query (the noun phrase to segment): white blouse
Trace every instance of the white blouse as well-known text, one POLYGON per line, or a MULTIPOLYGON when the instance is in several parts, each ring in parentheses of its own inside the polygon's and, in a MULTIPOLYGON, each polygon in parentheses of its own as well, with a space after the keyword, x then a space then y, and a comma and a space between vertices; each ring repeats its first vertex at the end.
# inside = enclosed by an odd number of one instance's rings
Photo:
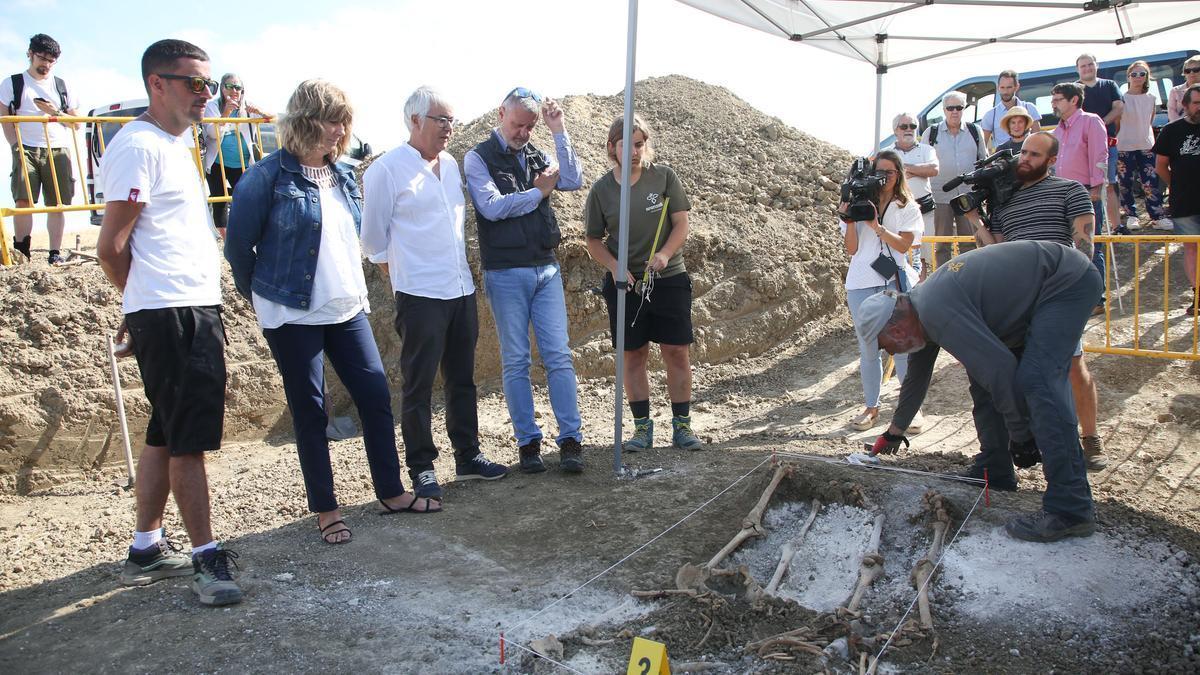
MULTIPOLYGON (((885 250, 885 246, 873 229, 864 221, 855 222, 858 238, 858 249, 851 259, 844 287, 850 290, 885 286, 885 279, 870 266, 885 250)), ((885 229, 895 234, 910 232, 914 234, 913 247, 920 243, 925 224, 915 200, 911 200, 903 206, 894 200, 885 211, 881 223, 885 229)), ((909 262, 907 255, 887 245, 886 249, 906 276, 905 291, 911 290, 920 278, 909 262)), ((842 236, 846 233, 846 223, 840 222, 842 236)))
POLYGON ((271 301, 253 292, 253 303, 260 327, 264 329, 277 328, 283 324, 326 325, 346 322, 361 311, 370 312, 358 234, 345 196, 340 189, 321 187, 320 192, 322 228, 316 269, 309 308, 293 308, 271 301))

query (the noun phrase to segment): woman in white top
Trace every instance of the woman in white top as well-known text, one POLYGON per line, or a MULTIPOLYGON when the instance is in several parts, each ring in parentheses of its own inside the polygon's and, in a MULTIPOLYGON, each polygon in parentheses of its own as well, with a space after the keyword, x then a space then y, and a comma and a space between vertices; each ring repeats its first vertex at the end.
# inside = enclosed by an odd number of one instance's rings
POLYGON ((1156 229, 1172 230, 1173 226, 1164 209, 1163 194, 1155 169, 1156 157, 1153 151, 1154 139, 1152 124, 1158 102, 1152 91, 1149 64, 1145 61, 1139 60, 1132 63, 1127 69, 1128 90, 1123 97, 1124 107, 1117 136, 1118 163, 1117 167, 1120 201, 1126 215, 1125 229, 1135 230, 1140 228, 1134 194, 1134 181, 1140 183, 1143 189, 1147 209, 1156 229))
MULTIPOLYGON (((873 170, 885 178, 876 205, 876 218, 869 221, 841 222, 846 250, 851 256, 845 284, 851 316, 857 324, 859 307, 866 298, 887 289, 906 292, 918 282, 918 276, 908 260, 908 251, 919 242, 924 228, 920 210, 905 181, 903 160, 892 150, 883 150, 876 157, 873 170), (897 271, 886 278, 878 270, 888 271, 889 266, 897 271)), ((866 430, 875 425, 879 412, 879 399, 882 380, 882 364, 878 345, 867 345, 859 338, 860 372, 866 409, 849 423, 855 430, 866 430)), ((903 382, 907 367, 907 355, 895 355, 894 360, 898 381, 903 382)), ((919 433, 923 422, 919 412, 908 429, 908 433, 919 433)), ((844 203, 839 210, 845 214, 844 203)))
POLYGON ((313 79, 302 83, 292 96, 278 129, 282 148, 251 167, 235 189, 224 248, 238 292, 250 300, 278 366, 291 414, 309 508, 318 515, 317 524, 323 539, 332 545, 350 542, 351 533, 339 514, 326 434, 328 415, 323 374, 326 355, 356 405, 363 427, 363 439, 375 493, 386 513, 433 513, 441 510, 440 502, 406 493, 401 480, 389 386, 366 313, 370 311, 359 243, 362 195, 351 171, 335 164, 349 140, 353 112, 343 91, 326 82, 313 79))

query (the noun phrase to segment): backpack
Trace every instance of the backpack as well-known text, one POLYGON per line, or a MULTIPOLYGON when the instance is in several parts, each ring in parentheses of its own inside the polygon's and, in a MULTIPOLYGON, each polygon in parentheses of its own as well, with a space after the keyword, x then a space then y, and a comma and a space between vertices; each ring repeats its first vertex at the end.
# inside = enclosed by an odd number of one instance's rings
MULTIPOLYGON (((980 133, 978 128, 975 123, 968 122, 965 125, 978 146, 980 139, 980 133)), ((938 131, 940 125, 935 125, 931 128, 929 144, 934 147, 937 143, 938 131)))
MULTIPOLYGON (((22 99, 24 84, 24 73, 18 73, 11 76, 11 80, 13 91, 13 99, 9 106, 10 111, 15 115, 22 99)), ((55 86, 60 98, 60 103, 59 110, 65 114, 68 109, 68 96, 65 81, 57 76, 54 77, 55 86)))

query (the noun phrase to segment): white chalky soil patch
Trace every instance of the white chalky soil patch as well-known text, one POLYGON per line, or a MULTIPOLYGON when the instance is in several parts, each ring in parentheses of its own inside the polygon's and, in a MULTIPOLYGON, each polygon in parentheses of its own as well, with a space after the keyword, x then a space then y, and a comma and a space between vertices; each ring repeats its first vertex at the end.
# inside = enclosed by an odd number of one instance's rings
POLYGON ((1192 596, 1200 590, 1185 567, 1189 556, 1162 541, 1115 532, 1098 531, 1093 537, 1043 544, 1014 541, 1000 528, 976 522, 971 525, 946 552, 942 574, 935 583, 962 595, 954 603, 957 612, 981 620, 1011 619, 1025 621, 1030 617, 1067 619, 1094 626, 1110 622, 1127 622, 1132 611, 1149 606, 1168 596, 1192 596))

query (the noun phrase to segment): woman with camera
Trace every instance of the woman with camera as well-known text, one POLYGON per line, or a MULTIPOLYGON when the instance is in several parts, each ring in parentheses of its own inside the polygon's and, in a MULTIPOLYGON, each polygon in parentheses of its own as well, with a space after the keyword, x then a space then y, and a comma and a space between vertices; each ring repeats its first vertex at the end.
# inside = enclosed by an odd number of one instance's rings
MULTIPOLYGON (((923 225, 920 210, 904 178, 904 165, 899 155, 891 150, 883 150, 875 159, 872 172, 884 180, 876 199, 871 200, 875 215, 869 220, 850 221, 846 215, 848 204, 841 203, 839 212, 846 251, 851 257, 845 284, 850 312, 857 325, 859 307, 866 298, 888 288, 906 293, 918 282, 918 276, 908 259, 908 251, 920 241, 923 225)), ((879 412, 879 400, 882 381, 882 364, 878 345, 867 345, 859 337, 860 369, 865 407, 863 412, 851 420, 850 426, 858 431, 866 430, 875 425, 879 412)), ((902 383, 907 369, 907 355, 898 354, 894 358, 897 378, 902 383)), ((919 412, 906 432, 914 435, 922 430, 923 420, 919 412)))
MULTIPOLYGON (((205 167, 210 196, 216 197, 229 195, 247 168, 256 161, 255 150, 259 144, 257 127, 249 123, 239 124, 227 123, 223 124, 204 124, 202 128, 205 146, 205 167)), ((205 109, 204 118, 271 117, 245 100, 243 84, 239 76, 233 73, 227 73, 222 76, 217 97, 210 100, 205 109)), ((226 228, 228 217, 228 204, 221 202, 211 204, 215 227, 222 229, 226 228)))
POLYGON ((363 440, 373 486, 384 513, 434 513, 441 510, 440 502, 406 492, 401 480, 389 386, 366 312, 370 311, 359 240, 362 194, 352 172, 336 164, 351 138, 353 110, 344 92, 326 81, 310 80, 301 83, 292 95, 278 129, 281 148, 249 168, 234 192, 224 249, 238 293, 251 300, 259 324, 278 367, 291 416, 309 510, 316 513, 321 538, 328 544, 346 544, 353 535, 340 516, 326 431, 330 404, 325 393, 325 359, 329 360, 355 404, 363 426, 363 440))

